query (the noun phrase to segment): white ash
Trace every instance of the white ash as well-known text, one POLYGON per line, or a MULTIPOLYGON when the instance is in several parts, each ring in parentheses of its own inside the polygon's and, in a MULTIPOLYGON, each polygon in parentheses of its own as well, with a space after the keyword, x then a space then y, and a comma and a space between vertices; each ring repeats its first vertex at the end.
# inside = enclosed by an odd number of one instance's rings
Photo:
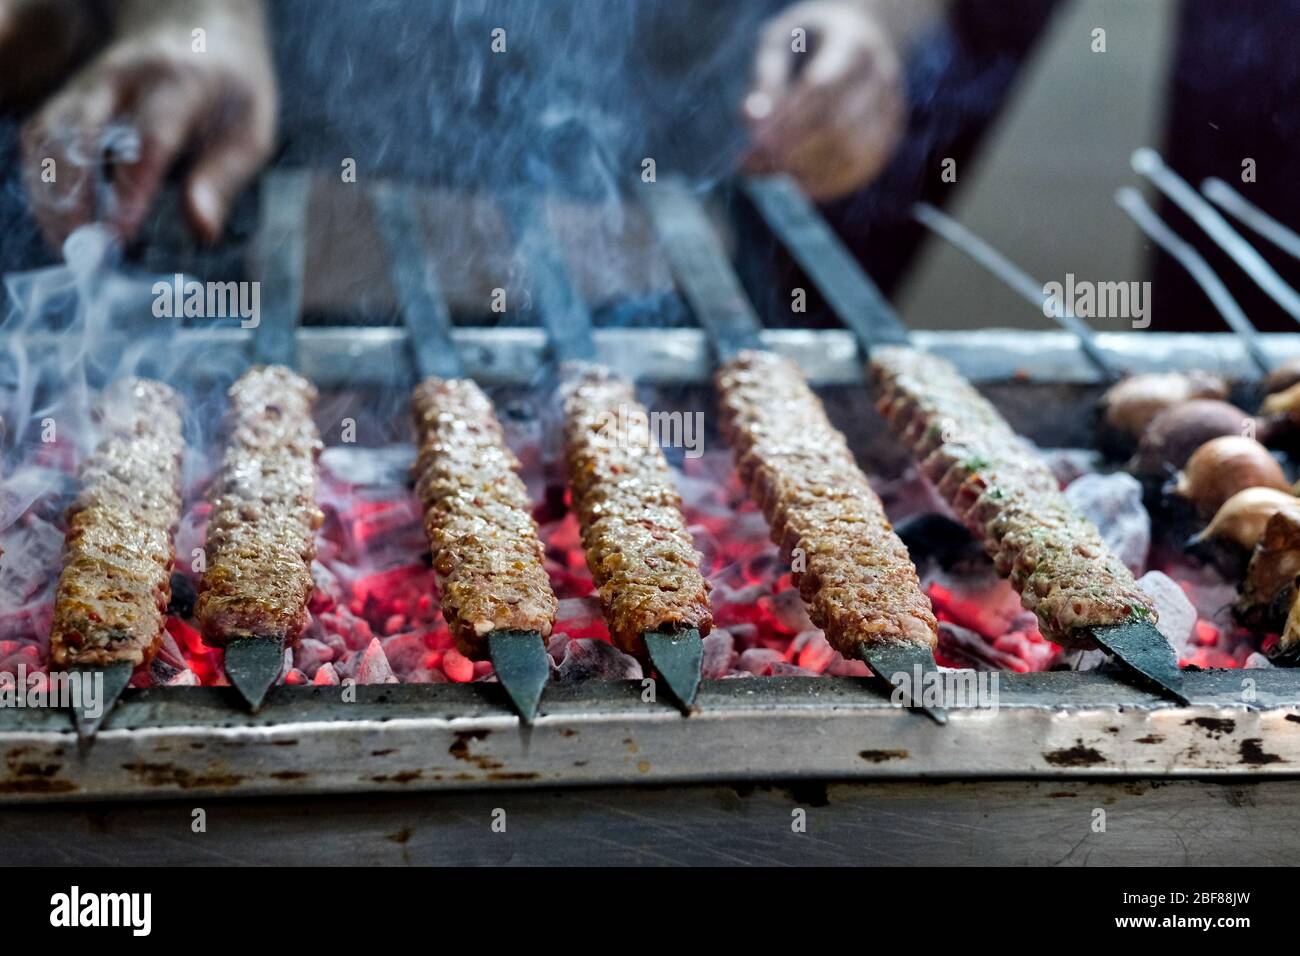
POLYGON ((398 683, 399 679, 394 675, 383 648, 378 638, 373 638, 361 659, 355 675, 358 683, 370 684, 398 683))
POLYGON ((1142 501, 1142 485, 1136 478, 1123 471, 1107 475, 1087 474, 1072 482, 1065 490, 1065 496, 1078 510, 1098 527, 1106 543, 1136 576, 1145 570, 1150 549, 1152 530, 1150 517, 1142 501))
POLYGON ((1053 667, 1063 667, 1070 670, 1081 671, 1095 670, 1107 661, 1107 656, 1103 651, 1097 650, 1062 649, 1061 653, 1053 660, 1053 667))
POLYGON ((782 660, 772 664, 767 676, 779 677, 782 676, 795 676, 814 677, 819 676, 819 672, 803 668, 797 665, 782 660))

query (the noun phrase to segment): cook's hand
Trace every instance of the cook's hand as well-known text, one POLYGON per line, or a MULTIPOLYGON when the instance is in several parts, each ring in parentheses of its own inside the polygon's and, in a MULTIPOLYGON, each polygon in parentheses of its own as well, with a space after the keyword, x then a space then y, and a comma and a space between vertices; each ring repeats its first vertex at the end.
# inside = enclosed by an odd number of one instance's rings
POLYGON ((193 233, 207 243, 218 238, 233 200, 269 157, 275 136, 276 92, 260 0, 123 0, 124 15, 117 38, 31 119, 22 131, 26 178, 34 210, 47 239, 57 248, 76 227, 100 218, 125 239, 137 231, 168 172, 183 157, 187 160, 182 187, 186 215, 193 233), (129 144, 104 167, 104 152, 113 142, 129 144), (202 50, 195 50, 195 29, 205 30, 202 50))
POLYGON ((884 168, 900 138, 906 109, 900 83, 900 58, 891 37, 864 0, 807 0, 785 11, 765 25, 755 63, 755 83, 743 106, 754 144, 746 165, 752 172, 788 172, 816 200, 830 200, 864 186, 884 168), (792 51, 792 31, 801 27, 806 31, 807 53, 792 51))

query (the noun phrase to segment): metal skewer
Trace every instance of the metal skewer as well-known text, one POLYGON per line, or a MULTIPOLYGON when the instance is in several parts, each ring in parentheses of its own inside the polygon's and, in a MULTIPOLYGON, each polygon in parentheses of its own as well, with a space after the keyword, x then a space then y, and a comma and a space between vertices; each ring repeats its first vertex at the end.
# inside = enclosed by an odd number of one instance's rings
MULTIPOLYGON (((99 140, 99 153, 91 170, 91 203, 92 221, 98 225, 108 222, 117 211, 117 196, 113 181, 114 166, 138 162, 140 148, 139 137, 130 127, 112 126, 102 133, 99 140)), ((101 675, 99 716, 90 718, 77 706, 72 706, 72 718, 81 748, 89 746, 108 715, 118 702, 134 673, 135 667, 125 661, 104 666, 74 665, 70 670, 77 673, 80 680, 93 680, 101 675)), ((101 268, 116 261, 121 252, 117 241, 106 244, 95 268, 101 268)))
POLYGON ((1243 347, 1260 371, 1266 374, 1271 370, 1272 364, 1263 349, 1259 334, 1226 286, 1196 249, 1176 234, 1146 202, 1139 190, 1125 186, 1116 192, 1116 202, 1137 224, 1148 237, 1178 261, 1201 287, 1234 333, 1241 339, 1243 347))
MULTIPOLYGON (((297 366, 297 328, 301 311, 304 266, 306 210, 310 187, 310 175, 303 170, 273 171, 264 177, 260 189, 261 226, 256 240, 263 287, 267 291, 253 343, 254 360, 259 364, 297 366)), ((284 639, 280 635, 231 638, 224 647, 224 674, 252 712, 258 711, 284 668, 284 639)))
MULTIPOLYGON (((1150 621, 1137 621, 1115 627, 1095 629, 1093 638, 1140 680, 1156 684, 1163 693, 1182 704, 1188 703, 1182 691, 1182 677, 1170 644, 1150 621)), ((1027 298, 1041 304, 1041 289, 1033 280, 976 236, 934 208, 917 206, 917 217, 1011 284, 1027 298)), ((840 318, 853 333, 865 358, 877 344, 871 337, 871 329, 886 326, 879 320, 869 323, 850 313, 838 313, 840 318)), ((1092 336, 1089 331, 1080 336, 1080 343, 1095 363, 1108 368, 1109 362, 1098 349, 1095 354, 1088 346, 1092 336)), ((808 200, 797 190, 784 190, 779 194, 783 203, 808 205, 807 216, 812 214, 808 200)), ((886 300, 877 291, 874 296, 860 295, 862 301, 872 301, 905 330, 886 300)), ((858 267, 845 250, 839 261, 858 274, 856 282, 874 286, 869 276, 858 267)), ((839 245, 839 240, 827 228, 820 242, 839 245)), ((894 661, 881 661, 887 673, 897 673, 899 669, 894 661)), ((801 235, 787 230, 782 239, 797 238, 801 235)), ((813 255, 805 250, 802 257, 812 259, 813 255)), ((872 670, 876 670, 870 659, 864 658, 872 670)), ((827 296, 833 307, 836 301, 827 296)))
MULTIPOLYGON (((453 322, 427 244, 413 192, 383 183, 370 191, 389 256, 390 276, 396 292, 418 380, 434 377, 451 379, 465 376, 452 336, 453 322)), ((531 724, 538 714, 541 698, 550 677, 550 660, 540 631, 494 631, 487 636, 488 653, 498 680, 524 724, 531 724)))
MULTIPOLYGON (((647 192, 647 206, 681 289, 707 336, 719 362, 724 362, 747 350, 766 350, 761 337, 761 323, 739 282, 714 231, 699 203, 683 185, 674 181, 661 181, 647 192)), ((874 681, 888 694, 901 689, 909 704, 940 724, 946 723, 946 712, 941 708, 922 705, 919 694, 925 682, 913 685, 910 680, 918 667, 924 676, 938 669, 931 650, 918 644, 890 644, 861 642, 857 653, 872 671, 874 681)), ((869 302, 872 296, 842 284, 836 289, 841 301, 869 302)), ((877 328, 877 323, 862 322, 862 328, 877 328)))
MULTIPOLYGON (((570 363, 598 363, 590 311, 575 289, 565 265, 542 223, 542 206, 529 197, 513 196, 507 205, 533 279, 533 287, 542 323, 546 330, 554 364, 561 372, 570 363)), ((693 710, 702 677, 703 642, 697 629, 647 631, 641 634, 651 663, 683 714, 688 716, 693 710)))
MULTIPOLYGON (((1027 301, 1042 310, 1045 302, 1043 286, 989 243, 954 219, 930 204, 922 202, 913 207, 914 218, 1002 281, 1027 301)), ((1105 380, 1112 382, 1121 378, 1121 372, 1097 342, 1093 331, 1063 303, 1062 308, 1052 310, 1051 316, 1058 325, 1076 337, 1084 354, 1101 373, 1105 380)))
POLYGON ((1273 268, 1227 221, 1214 207, 1166 164, 1156 150, 1143 147, 1132 153, 1131 164, 1134 171, 1146 177, 1164 194, 1185 212, 1291 317, 1300 322, 1300 295, 1273 268))
POLYGON ((128 662, 118 662, 105 667, 75 666, 70 670, 77 673, 81 680, 94 680, 95 676, 102 674, 99 715, 92 718, 74 703, 71 709, 79 745, 84 748, 89 746, 109 712, 115 707, 135 671, 134 665, 128 662))
POLYGON ((1230 213, 1240 221, 1284 251, 1296 258, 1300 258, 1300 234, 1280 222, 1238 193, 1222 179, 1211 177, 1201 182, 1201 192, 1210 200, 1230 213))

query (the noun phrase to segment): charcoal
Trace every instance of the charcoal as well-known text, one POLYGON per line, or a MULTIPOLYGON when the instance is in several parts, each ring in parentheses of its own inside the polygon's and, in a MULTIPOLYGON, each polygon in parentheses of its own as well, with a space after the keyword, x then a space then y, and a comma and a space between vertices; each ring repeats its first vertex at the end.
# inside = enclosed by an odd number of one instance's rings
POLYGON ((374 638, 366 649, 357 671, 356 681, 361 684, 373 684, 396 683, 397 679, 393 673, 382 646, 378 638, 374 638))
POLYGON ((296 666, 309 675, 314 675, 322 665, 335 659, 336 655, 336 649, 325 643, 312 638, 303 638, 300 642, 296 652, 295 659, 296 666))
POLYGON ((907 548, 911 559, 918 567, 931 560, 936 561, 945 570, 949 570, 960 562, 974 560, 985 555, 982 545, 974 539, 964 525, 943 514, 932 512, 913 516, 900 521, 895 527, 896 532, 907 548))
POLYGON ((806 607, 798 591, 791 588, 777 593, 768 598, 764 598, 760 603, 769 607, 774 617, 781 628, 797 634, 809 630, 814 630, 815 626, 808 615, 806 607))
POLYGON ((802 669, 819 674, 827 669, 838 654, 831 646, 821 630, 814 629, 798 633, 791 646, 795 663, 802 669))
POLYGON ((171 576, 171 598, 168 608, 168 614, 188 620, 192 618, 194 606, 197 596, 196 587, 189 577, 179 572, 173 572, 171 576))
POLYGON ((1142 484, 1128 473, 1117 472, 1109 475, 1088 474, 1071 483, 1065 490, 1065 497, 1101 531, 1105 543, 1136 576, 1145 569, 1151 542, 1151 520, 1142 500, 1142 484))
POLYGON ((637 680, 644 676, 639 662, 616 648, 607 641, 596 639, 577 639, 569 642, 564 658, 557 671, 557 679, 562 682, 575 682, 589 680, 637 680))
POLYGON ((64 533, 49 522, 33 517, 11 526, 0 535, 0 546, 6 554, 0 565, 0 608, 8 609, 19 608, 43 592, 51 592, 59 572, 64 541, 64 533))
POLYGON ((707 679, 717 679, 723 677, 730 671, 737 656, 734 637, 727 629, 716 628, 703 639, 702 676, 707 679))
POLYGON ((1157 628, 1173 648, 1177 657, 1181 659, 1189 657, 1197 620, 1197 611, 1181 587, 1164 573, 1154 570, 1140 578, 1137 585, 1153 600, 1158 615, 1157 628))
POLYGON ((788 676, 817 677, 819 673, 784 661, 773 662, 769 671, 769 676, 777 677, 788 676))
POLYGON ((843 677, 866 678, 871 674, 863 660, 848 660, 837 652, 825 672, 832 676, 843 677))
POLYGON ((316 672, 313 679, 313 684, 329 686, 338 685, 342 682, 333 665, 327 662, 321 666, 316 672))
POLYGON ((1101 456, 1099 452, 1089 449, 1060 448, 1039 450, 1041 456, 1062 485, 1068 486, 1083 476, 1096 473, 1101 464, 1101 456))
POLYGON ((784 657, 780 652, 770 648, 750 648, 742 653, 737 663, 738 668, 756 676, 764 676, 770 674, 775 665, 786 663, 784 657))
POLYGON ((943 658, 977 670, 1015 670, 1020 658, 997 648, 977 632, 947 621, 940 621, 939 626, 939 640, 938 649, 943 658))
POLYGON ((403 633, 380 639, 386 657, 394 671, 401 674, 417 669, 428 654, 429 650, 424 634, 419 633, 403 633))

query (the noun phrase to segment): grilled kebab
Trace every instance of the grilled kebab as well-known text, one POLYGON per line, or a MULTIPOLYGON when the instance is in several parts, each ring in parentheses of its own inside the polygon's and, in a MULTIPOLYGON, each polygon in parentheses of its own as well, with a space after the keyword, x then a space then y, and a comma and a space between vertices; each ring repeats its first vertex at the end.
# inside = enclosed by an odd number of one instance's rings
POLYGON ((195 610, 206 643, 219 647, 237 638, 275 639, 282 643, 296 641, 307 622, 307 607, 313 588, 310 566, 315 554, 315 533, 324 519, 315 501, 316 461, 323 447, 311 414, 317 393, 309 382, 283 366, 257 366, 240 377, 228 391, 227 437, 223 460, 210 491, 212 507, 206 538, 207 564, 195 610))
POLYGON ((738 473, 769 522, 773 539, 793 568, 793 577, 814 623, 825 631, 828 641, 846 658, 858 658, 860 645, 913 644, 931 651, 937 642, 937 622, 906 549, 888 521, 881 502, 857 464, 842 434, 830 423, 821 404, 795 363, 767 351, 744 351, 721 367, 717 374, 724 437, 734 451, 738 473))
POLYGON ((587 563, 598 589, 611 637, 616 646, 642 660, 647 660, 646 633, 668 634, 693 630, 705 637, 712 627, 708 583, 699 570, 700 559, 682 514, 682 505, 670 467, 650 433, 648 412, 637 401, 631 384, 603 367, 587 364, 566 366, 563 409, 566 464, 573 503, 580 524, 587 563))
POLYGON ((108 386, 96 411, 103 438, 80 468, 80 492, 69 509, 62 570, 57 587, 50 647, 51 662, 56 668, 148 664, 162 643, 174 555, 173 535, 181 517, 180 465, 184 447, 176 392, 160 382, 130 378, 108 386))
POLYGON ((417 387, 411 400, 419 438, 419 450, 414 473, 441 596, 442 613, 462 652, 476 660, 489 657, 487 637, 496 632, 532 632, 550 636, 558 606, 542 561, 544 554, 517 459, 507 445, 491 401, 471 379, 430 378, 417 387))
POLYGON ((1090 630, 1140 620, 1155 622, 1156 610, 1122 561, 1109 550, 1096 527, 1073 508, 1061 493, 1054 474, 1026 441, 1017 436, 997 411, 947 361, 906 347, 881 347, 871 354, 871 376, 878 408, 896 434, 913 451, 926 478, 933 483, 1019 592, 1024 606, 1036 614, 1045 637, 1063 646, 1088 647, 1095 643, 1090 630))

